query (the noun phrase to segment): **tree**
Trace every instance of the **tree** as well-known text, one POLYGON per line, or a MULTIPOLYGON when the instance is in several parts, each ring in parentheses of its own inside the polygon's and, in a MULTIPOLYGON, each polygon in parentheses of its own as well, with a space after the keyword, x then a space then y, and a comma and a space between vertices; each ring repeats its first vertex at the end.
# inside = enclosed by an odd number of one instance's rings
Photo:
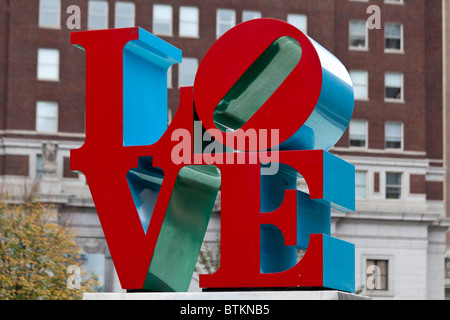
POLYGON ((196 272, 202 273, 211 274, 217 271, 220 265, 220 241, 216 241, 214 242, 203 242, 195 269, 196 272))
POLYGON ((53 299, 80 299, 83 292, 93 291, 98 284, 95 275, 82 274, 81 289, 76 290, 68 288, 67 279, 72 275, 67 273, 68 267, 81 265, 81 258, 80 251, 75 241, 74 231, 67 226, 63 226, 57 223, 57 213, 53 208, 36 201, 31 197, 27 197, 25 203, 19 204, 9 203, 4 198, 0 203, 0 299, 14 299, 21 300, 40 299, 44 300, 53 299))

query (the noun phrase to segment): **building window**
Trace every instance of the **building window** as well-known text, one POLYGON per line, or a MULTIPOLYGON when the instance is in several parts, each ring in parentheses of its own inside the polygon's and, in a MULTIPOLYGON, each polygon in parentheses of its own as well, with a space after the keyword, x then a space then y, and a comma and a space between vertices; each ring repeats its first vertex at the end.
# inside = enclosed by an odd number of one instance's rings
POLYGON ((37 74, 37 80, 54 81, 59 81, 59 71, 60 57, 59 50, 55 49, 47 49, 40 48, 38 51, 37 74))
POLYGON ((380 260, 368 259, 366 262, 366 284, 368 290, 388 290, 388 260, 380 260))
POLYGON ((61 9, 61 5, 60 0, 40 0, 39 11, 39 27, 44 28, 60 28, 61 9))
POLYGON ((90 0, 88 7, 88 29, 94 30, 95 29, 108 29, 108 5, 107 1, 94 0, 90 0))
POLYGON ((116 2, 115 5, 115 28, 121 28, 134 27, 135 25, 135 4, 131 2, 116 2))
POLYGON ((402 138, 403 134, 402 133, 402 123, 388 122, 385 125, 385 148, 388 149, 402 149, 402 138))
POLYGON ((242 20, 243 22, 255 19, 261 18, 261 12, 257 11, 252 11, 244 10, 242 14, 242 20))
POLYGON ((169 88, 169 89, 173 87, 172 84, 172 67, 171 65, 168 69, 167 74, 167 88, 169 88))
POLYGON ((402 73, 392 72, 387 72, 385 75, 385 99, 391 101, 403 101, 403 75, 402 73))
POLYGON ((366 188, 366 176, 367 176, 366 172, 360 171, 356 171, 355 174, 355 195, 357 199, 364 199, 367 197, 366 188))
POLYGON ((182 62, 179 66, 179 76, 178 81, 179 87, 186 86, 192 86, 194 83, 194 81, 198 66, 198 60, 194 58, 183 58, 182 62))
POLYGON ((43 132, 57 132, 58 128, 58 104, 55 102, 40 101, 37 102, 36 119, 36 131, 43 132))
POLYGON ((386 199, 400 199, 401 197, 401 185, 402 175, 401 173, 397 173, 387 172, 386 175, 386 199))
POLYGON ((398 23, 386 23, 385 26, 385 47, 386 51, 391 52, 391 51, 395 52, 399 52, 403 51, 403 28, 402 24, 398 23))
POLYGON ((301 31, 306 34, 307 32, 307 16, 303 14, 288 14, 287 18, 287 22, 291 24, 297 28, 301 31))
POLYGON ((353 120, 350 123, 349 127, 350 145, 352 147, 356 147, 365 148, 367 145, 367 121, 353 120))
POLYGON ((153 33, 155 34, 168 36, 172 36, 172 5, 165 5, 155 4, 153 7, 153 33))
POLYGON ((169 107, 168 109, 167 118, 167 122, 169 126, 172 121, 173 117, 172 111, 169 107))
POLYGON ((362 20, 353 20, 349 22, 349 45, 351 49, 363 50, 367 50, 368 48, 368 35, 367 31, 368 29, 366 25, 366 21, 362 20))
POLYGON ((354 92, 355 99, 360 100, 368 100, 368 71, 352 70, 350 72, 351 79, 353 84, 354 92))
POLYGON ((232 28, 236 25, 236 15, 234 10, 228 9, 219 9, 217 10, 216 19, 216 35, 218 39, 221 36, 227 31, 232 28))
POLYGON ((37 156, 36 154, 36 180, 39 180, 42 176, 44 173, 43 159, 42 155, 38 154, 37 156))
POLYGON ((181 6, 179 13, 179 36, 184 37, 199 37, 199 10, 197 7, 181 6))
POLYGON ((81 253, 81 259, 82 265, 87 274, 96 274, 98 283, 95 285, 94 289, 95 291, 104 292, 105 280, 105 254, 85 253, 81 253))

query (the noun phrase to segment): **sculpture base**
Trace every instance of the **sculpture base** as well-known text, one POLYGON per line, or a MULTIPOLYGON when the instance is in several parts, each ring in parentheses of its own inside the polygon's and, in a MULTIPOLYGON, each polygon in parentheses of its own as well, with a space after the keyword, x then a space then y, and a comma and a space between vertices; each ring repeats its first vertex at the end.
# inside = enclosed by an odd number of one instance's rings
POLYGON ((368 300, 368 297, 360 295, 338 291, 322 291, 231 291, 223 291, 219 292, 215 291, 207 292, 182 292, 184 293, 154 292, 112 293, 83 293, 83 300, 235 300, 265 300, 269 301, 276 300, 368 300))

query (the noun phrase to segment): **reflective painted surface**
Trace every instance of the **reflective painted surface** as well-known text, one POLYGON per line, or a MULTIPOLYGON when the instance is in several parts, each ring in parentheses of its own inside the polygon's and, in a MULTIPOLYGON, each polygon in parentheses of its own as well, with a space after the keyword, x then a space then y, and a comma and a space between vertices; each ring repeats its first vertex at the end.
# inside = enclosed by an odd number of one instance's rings
POLYGON ((180 171, 177 177, 164 220, 144 285, 144 289, 155 291, 187 291, 195 267, 206 230, 220 185, 220 172, 213 166, 185 166, 180 171))
POLYGON ((179 108, 171 124, 167 127, 167 68, 181 61, 181 51, 140 28, 132 28, 76 32, 72 34, 72 43, 86 51, 86 141, 80 149, 71 151, 71 168, 85 174, 122 288, 131 290, 184 291, 188 288, 219 188, 221 192, 220 266, 216 273, 200 276, 200 287, 205 288, 253 288, 310 287, 354 291, 354 245, 330 236, 330 207, 345 211, 354 211, 354 167, 327 152, 342 135, 353 113, 353 90, 348 74, 340 62, 301 31, 285 22, 272 19, 257 19, 240 24, 223 35, 210 49, 200 64, 193 87, 181 87, 179 108), (224 155, 210 147, 210 143, 229 147, 229 142, 253 131, 258 143, 244 144, 224 155), (194 141, 195 125, 201 120, 199 134, 209 133, 209 141, 194 141), (304 179, 308 187, 308 193, 297 190, 297 179, 304 179), (275 162, 279 170, 268 174, 262 169, 275 162), (298 248, 307 250, 298 263, 295 254, 298 248), (174 159, 174 149, 183 154, 181 161, 174 159), (278 134, 280 139, 269 139, 278 134))
POLYGON ((217 127, 224 132, 226 129, 235 130, 241 128, 259 109, 266 101, 278 88, 298 63, 301 57, 301 48, 297 41, 289 37, 280 37, 271 44, 253 63, 238 80, 219 103, 214 111, 214 121, 217 127))
POLYGON ((354 105, 354 95, 353 86, 348 72, 341 62, 329 52, 312 39, 309 38, 316 50, 320 60, 322 71, 322 86, 320 95, 314 110, 300 129, 290 138, 280 146, 280 150, 299 150, 322 149, 327 151, 333 147, 341 137, 348 126, 353 113, 354 105))
POLYGON ((167 128, 167 73, 170 66, 181 62, 182 58, 181 50, 178 49, 142 29, 139 29, 139 39, 130 41, 124 46, 123 55, 123 145, 128 146, 149 145, 154 143, 159 140, 167 128))

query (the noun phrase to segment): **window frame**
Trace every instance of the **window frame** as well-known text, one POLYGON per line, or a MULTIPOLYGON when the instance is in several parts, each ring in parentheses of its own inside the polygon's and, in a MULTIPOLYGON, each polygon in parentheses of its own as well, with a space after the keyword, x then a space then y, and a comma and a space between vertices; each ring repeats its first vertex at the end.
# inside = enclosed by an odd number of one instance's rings
POLYGON ((167 87, 168 89, 172 89, 173 87, 173 65, 169 66, 167 73, 167 87))
POLYGON ((388 292, 390 289, 389 279, 390 277, 390 268, 389 270, 390 264, 389 259, 371 258, 367 258, 365 259, 366 265, 366 278, 365 276, 366 282, 366 287, 367 285, 367 281, 369 277, 369 276, 373 276, 375 273, 370 274, 367 272, 370 266, 375 265, 373 266, 378 266, 381 271, 380 263, 384 263, 386 264, 384 268, 385 270, 385 274, 381 273, 380 275, 381 279, 384 275, 384 281, 380 279, 381 284, 381 288, 376 288, 376 286, 373 288, 367 288, 367 290, 373 292, 373 291, 380 292, 388 292))
POLYGON ((395 277, 394 268, 396 260, 394 256, 390 254, 376 253, 363 253, 361 257, 362 265, 361 272, 360 274, 363 281, 364 288, 361 294, 372 297, 393 297, 395 284, 394 283, 395 277), (371 260, 387 260, 387 290, 380 290, 368 289, 367 283, 368 281, 368 277, 367 272, 369 266, 367 262, 371 260))
MULTIPOLYGON (((385 143, 385 149, 388 150, 393 151, 391 150, 403 151, 404 147, 404 136, 403 127, 404 127, 402 122, 388 121, 386 122, 385 123, 385 135, 384 139, 385 143), (388 137, 391 138, 398 138, 394 136, 388 136, 387 133, 387 126, 389 125, 399 125, 400 127, 400 139, 399 144, 400 142, 400 148, 396 148, 390 147, 387 146, 388 141, 388 137)), ((394 141, 390 141, 388 142, 392 142, 394 141)), ((396 139, 395 142, 397 142, 396 139)))
POLYGON ((52 29, 61 29, 61 0, 40 0, 39 3, 39 15, 38 22, 39 28, 52 29), (51 24, 47 24, 43 23, 42 18, 42 13, 48 13, 57 14, 57 25, 51 24), (54 10, 43 10, 43 2, 46 1, 53 1, 57 2, 58 8, 54 10))
POLYGON ((178 32, 179 37, 188 38, 199 38, 200 36, 200 26, 199 28, 200 20, 200 11, 198 7, 194 6, 180 6, 179 11, 179 28, 178 32), (185 9, 195 9, 196 11, 196 17, 195 21, 191 21, 183 20, 183 15, 182 10, 185 9), (195 22, 195 27, 196 31, 195 34, 184 33, 182 32, 183 28, 183 23, 187 23, 194 24, 195 22))
POLYGON ((368 177, 367 171, 360 170, 356 170, 355 173, 355 199, 361 200, 366 199, 367 199, 368 195, 368 190, 367 185, 368 187, 368 182, 367 175, 368 177), (360 174, 364 176, 364 185, 361 185, 357 183, 357 179, 356 179, 358 174, 360 174), (362 197, 358 197, 358 193, 357 191, 358 187, 363 187, 364 189, 364 196, 362 197))
POLYGON ((308 18, 306 14, 296 13, 289 13, 287 16, 287 22, 294 26, 304 33, 307 34, 308 30, 308 18), (303 29, 302 26, 297 25, 293 23, 292 19, 296 19, 297 18, 304 18, 305 20, 304 30, 301 29, 303 29))
MULTIPOLYGON (((350 148, 361 149, 368 149, 368 121, 366 120, 354 119, 350 121, 349 126, 349 146, 350 148), (352 142, 352 135, 351 130, 352 124, 356 124, 354 123, 363 123, 365 128, 364 138, 364 146, 360 146, 352 145, 351 140, 352 142)), ((353 140, 359 141, 361 140, 354 139, 353 140)))
POLYGON ((403 178, 404 174, 402 172, 390 171, 386 171, 385 176, 385 199, 389 201, 398 201, 402 200, 404 191, 404 187, 403 178), (393 185, 389 184, 388 186, 388 176, 389 174, 398 175, 400 178, 400 183, 397 187, 397 185, 393 185), (399 194, 398 198, 396 198, 388 197, 388 188, 398 188, 400 192, 397 194, 399 194))
POLYGON ((216 38, 218 38, 220 37, 229 30, 235 26, 236 26, 236 10, 232 9, 218 8, 216 11, 216 38), (219 32, 220 30, 220 25, 223 24, 223 21, 219 19, 220 15, 220 12, 228 12, 232 14, 232 18, 228 25, 229 25, 229 27, 225 32, 221 33, 219 32))
POLYGON ((367 20, 350 19, 348 26, 348 36, 349 44, 348 42, 349 50, 360 51, 369 51, 369 36, 367 24, 367 20), (364 32, 365 30, 364 36, 365 44, 363 47, 359 46, 352 46, 352 40, 351 27, 352 23, 359 23, 364 24, 364 32))
POLYGON ((385 25, 385 31, 384 35, 385 43, 385 50, 384 48, 385 53, 404 53, 404 26, 402 23, 396 22, 386 22, 385 25), (386 34, 387 29, 387 25, 399 25, 400 27, 400 38, 399 36, 400 43, 400 47, 399 49, 393 48, 387 48, 387 43, 386 43, 388 38, 386 34))
POLYGON ((402 5, 404 4, 404 0, 385 0, 384 2, 387 4, 402 5))
POLYGON ((153 3, 152 16, 152 32, 156 35, 170 37, 174 36, 173 35, 173 6, 168 4, 161 4, 155 3, 154 5, 153 3), (170 13, 170 19, 162 19, 157 17, 156 12, 158 8, 164 8, 169 9, 170 13), (160 23, 165 24, 167 23, 169 30, 168 32, 164 32, 156 30, 155 29, 156 23, 160 23))
POLYGON ((87 27, 88 25, 88 30, 97 30, 108 29, 109 25, 109 5, 108 1, 102 0, 89 0, 88 3, 88 22, 87 27), (103 15, 103 13, 99 14, 96 12, 92 13, 91 4, 96 3, 105 5, 106 10, 103 15), (105 24, 99 27, 92 27, 92 16, 97 17, 104 17, 105 19, 105 24))
MULTIPOLYGON (((182 62, 179 64, 178 65, 178 88, 188 86, 192 86, 195 79, 195 76, 198 69, 199 63, 197 58, 191 57, 184 57, 182 62), (182 75, 183 70, 184 72, 183 65, 183 63, 185 63, 188 61, 195 61, 196 63, 196 69, 194 73, 193 74, 189 73, 189 76, 192 76, 192 84, 191 82, 187 83, 181 83, 182 76, 185 76, 185 74, 182 75)), ((185 67, 187 65, 185 64, 184 64, 185 67)))
POLYGON ((37 57, 37 61, 36 76, 38 81, 60 82, 60 61, 61 59, 59 50, 54 48, 38 48, 37 57), (57 54, 57 61, 53 64, 48 63, 41 61, 44 59, 43 54, 44 56, 44 52, 52 52, 57 54), (42 68, 46 68, 44 67, 50 68, 48 67, 55 68, 56 68, 56 76, 43 76, 42 73, 43 73, 42 68))
POLYGON ((38 181, 44 174, 43 156, 42 154, 36 154, 35 161, 36 161, 35 170, 35 180, 38 181))
POLYGON ((249 21, 254 19, 258 19, 262 17, 261 11, 251 10, 243 10, 242 13, 242 22, 244 22, 249 21), (255 15, 255 17, 249 18, 245 18, 245 14, 248 14, 255 15))
POLYGON ((59 120, 58 122, 59 114, 59 105, 57 102, 51 101, 37 101, 36 104, 35 128, 36 132, 43 133, 53 133, 51 134, 58 133, 59 120), (40 113, 39 111, 40 107, 44 104, 50 104, 55 107, 55 113, 54 117, 43 117, 40 113), (43 123, 39 121, 40 118, 44 118, 44 120, 53 119, 54 121, 54 129, 46 129, 40 128, 40 124, 42 124, 43 123))
POLYGON ((135 26, 136 12, 136 6, 134 2, 126 1, 116 1, 115 4, 114 27, 117 28, 122 28, 133 27, 135 26), (133 8, 131 16, 128 14, 120 13, 118 9, 119 4, 120 5, 129 5, 133 8), (120 18, 125 19, 129 19, 133 22, 131 26, 117 26, 119 17, 120 18))
POLYGON ((354 94, 355 100, 364 101, 368 101, 369 99, 369 75, 367 70, 363 70, 355 69, 354 70, 350 70, 350 76, 352 79, 353 88, 355 89, 355 82, 353 78, 352 77, 352 73, 364 73, 365 81, 366 82, 362 85, 357 84, 359 88, 360 87, 365 86, 365 97, 358 97, 356 96, 356 92, 354 89, 354 94))
MULTIPOLYGON (((404 90, 404 74, 401 72, 387 71, 386 73, 385 71, 384 90, 384 94, 385 102, 404 103, 404 95, 405 97, 404 90), (389 75, 399 75, 401 84, 400 89, 400 98, 393 98, 387 97, 387 76, 389 75)), ((389 88, 393 88, 395 87, 391 87, 389 88)))

